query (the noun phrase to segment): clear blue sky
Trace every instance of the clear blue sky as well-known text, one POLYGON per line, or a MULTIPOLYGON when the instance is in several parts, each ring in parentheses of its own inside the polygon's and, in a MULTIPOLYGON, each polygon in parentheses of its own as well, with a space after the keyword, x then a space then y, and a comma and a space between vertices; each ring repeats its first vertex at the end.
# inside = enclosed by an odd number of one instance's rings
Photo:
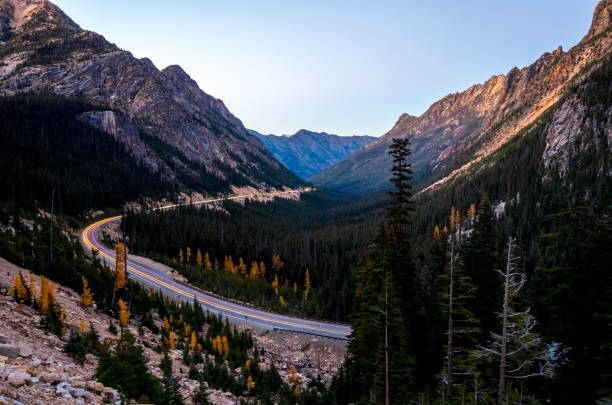
POLYGON ((565 50, 576 44, 588 30, 597 0, 375 0, 266 0, 104 0, 54 0, 58 5, 84 28, 95 31, 138 57, 149 57, 159 69, 171 64, 179 64, 195 79, 204 91, 223 100, 232 112, 248 127, 264 133, 292 133, 302 128, 345 135, 358 134, 380 135, 389 130, 401 113, 421 114, 435 101, 449 93, 461 91, 494 75, 530 64, 543 53, 562 45, 565 50))

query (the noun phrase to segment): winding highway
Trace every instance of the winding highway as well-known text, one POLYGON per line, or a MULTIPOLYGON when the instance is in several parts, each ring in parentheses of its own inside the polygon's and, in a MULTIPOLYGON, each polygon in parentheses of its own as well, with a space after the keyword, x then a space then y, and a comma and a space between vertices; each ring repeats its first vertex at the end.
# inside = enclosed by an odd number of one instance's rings
MULTIPOLYGON (((173 280, 171 276, 159 269, 158 264, 149 260, 128 254, 127 270, 130 277, 149 289, 158 290, 167 296, 185 301, 193 302, 194 297, 201 306, 212 313, 216 313, 236 324, 242 324, 265 330, 279 329, 310 334, 339 339, 346 339, 351 331, 350 325, 285 315, 271 312, 242 303, 232 301, 173 280)), ((115 251, 103 245, 98 238, 98 231, 102 226, 122 220, 120 215, 103 219, 91 224, 82 230, 80 234, 81 244, 89 251, 96 250, 102 259, 112 266, 115 262, 115 251)), ((188 203, 167 205, 155 209, 160 210, 170 209, 183 205, 199 205, 222 201, 263 197, 272 197, 284 194, 298 193, 302 191, 310 191, 308 189, 233 196, 209 199, 201 201, 188 203)))

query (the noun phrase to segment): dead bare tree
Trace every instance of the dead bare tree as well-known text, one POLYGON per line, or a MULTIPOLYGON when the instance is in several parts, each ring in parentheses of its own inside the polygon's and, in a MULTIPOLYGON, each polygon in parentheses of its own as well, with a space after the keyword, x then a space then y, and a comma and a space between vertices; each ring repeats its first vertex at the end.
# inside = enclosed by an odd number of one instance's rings
POLYGON ((529 308, 522 312, 514 310, 511 305, 513 298, 517 296, 525 284, 527 276, 518 269, 519 256, 514 253, 517 248, 514 238, 509 237, 507 247, 507 257, 505 271, 499 271, 504 284, 501 318, 501 334, 492 334, 492 341, 488 348, 480 346, 475 356, 483 358, 492 357, 499 359, 499 367, 498 403, 502 404, 506 391, 507 379, 522 379, 537 376, 546 375, 549 365, 546 359, 544 346, 541 338, 533 332, 537 322, 530 312, 529 308))

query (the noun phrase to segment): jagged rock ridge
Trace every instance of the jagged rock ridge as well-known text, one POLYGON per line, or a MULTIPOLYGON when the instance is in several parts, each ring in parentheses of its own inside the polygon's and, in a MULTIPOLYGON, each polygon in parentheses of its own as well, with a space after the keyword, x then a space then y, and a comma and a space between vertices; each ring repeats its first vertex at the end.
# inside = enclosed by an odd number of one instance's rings
POLYGON ((250 185, 262 188, 300 185, 300 180, 282 166, 225 106, 223 102, 201 91, 196 83, 180 66, 170 66, 160 71, 147 59, 137 59, 130 53, 105 40, 103 36, 82 29, 53 4, 45 0, 0 0, 0 57, 0 95, 10 95, 20 92, 49 92, 68 97, 82 97, 108 111, 104 113, 104 119, 95 114, 87 114, 80 118, 103 130, 108 129, 109 119, 113 120, 112 134, 132 148, 134 154, 166 177, 173 179, 179 170, 197 175, 199 170, 213 175, 228 185, 250 185))
POLYGON ((390 131, 363 149, 316 175, 311 179, 315 184, 352 192, 369 192, 378 191, 388 187, 388 174, 391 163, 386 152, 393 138, 409 137, 412 141, 413 155, 412 159, 416 183, 422 186, 433 183, 432 188, 439 187, 447 181, 468 172, 471 167, 503 146, 546 111, 562 99, 568 88, 580 81, 604 62, 612 47, 612 36, 610 26, 610 17, 612 13, 612 0, 602 0, 597 6, 591 28, 582 41, 566 53, 560 48, 550 53, 546 53, 530 66, 520 69, 514 68, 505 75, 494 76, 482 84, 475 85, 463 92, 449 95, 435 103, 419 118, 403 114, 390 131))
POLYGON ((253 135, 257 136, 267 149, 282 163, 301 178, 306 179, 337 162, 376 139, 369 136, 340 136, 323 132, 314 132, 302 129, 292 135, 264 135, 250 129, 253 135))

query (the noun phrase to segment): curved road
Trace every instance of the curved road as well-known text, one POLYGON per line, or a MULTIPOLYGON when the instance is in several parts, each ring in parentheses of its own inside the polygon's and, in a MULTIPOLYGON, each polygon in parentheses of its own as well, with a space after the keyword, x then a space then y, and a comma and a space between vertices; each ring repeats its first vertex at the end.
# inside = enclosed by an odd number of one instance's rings
MULTIPOLYGON (((349 325, 283 315, 257 308, 248 305, 226 300, 218 296, 206 293, 201 290, 176 282, 167 274, 157 269, 155 263, 150 260, 128 255, 127 271, 132 278, 150 289, 159 290, 168 296, 191 302, 195 299, 206 309, 213 313, 217 313, 235 323, 244 324, 261 329, 280 329, 318 335, 333 338, 346 339, 352 330, 349 325)), ((104 246, 98 238, 97 232, 100 227, 110 223, 120 221, 123 216, 119 215, 98 221, 90 225, 81 231, 80 238, 82 245, 91 252, 95 248, 103 260, 112 265, 115 263, 115 251, 104 246)), ((229 200, 259 197, 263 197, 300 192, 298 191, 279 192, 244 195, 210 199, 193 203, 167 205, 156 209, 161 210, 173 208, 182 205, 196 205, 229 200)))

